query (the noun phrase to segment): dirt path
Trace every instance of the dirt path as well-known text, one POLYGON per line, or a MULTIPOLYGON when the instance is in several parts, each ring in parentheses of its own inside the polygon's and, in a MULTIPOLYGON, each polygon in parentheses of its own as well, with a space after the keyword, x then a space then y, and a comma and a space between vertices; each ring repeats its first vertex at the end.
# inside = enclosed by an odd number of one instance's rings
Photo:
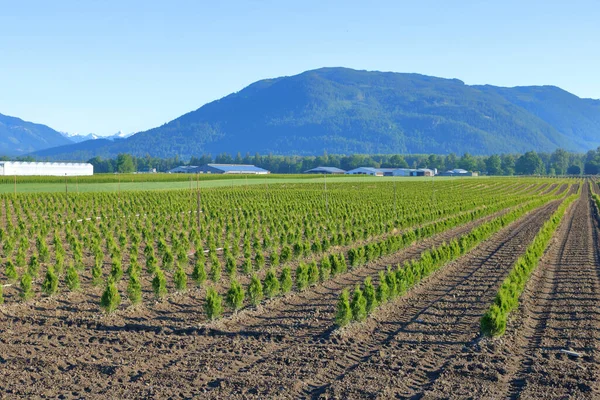
POLYGON ((516 373, 510 383, 509 394, 511 398, 534 399, 564 397, 599 398, 598 379, 600 372, 597 357, 599 349, 600 331, 600 256, 598 250, 598 222, 595 208, 589 195, 589 186, 585 185, 582 198, 575 206, 574 212, 562 227, 558 236, 560 240, 551 247, 547 261, 543 264, 544 272, 538 284, 538 289, 529 310, 530 314, 525 327, 523 338, 520 342, 523 356, 516 373), (560 350, 574 350, 582 357, 571 357, 560 350))

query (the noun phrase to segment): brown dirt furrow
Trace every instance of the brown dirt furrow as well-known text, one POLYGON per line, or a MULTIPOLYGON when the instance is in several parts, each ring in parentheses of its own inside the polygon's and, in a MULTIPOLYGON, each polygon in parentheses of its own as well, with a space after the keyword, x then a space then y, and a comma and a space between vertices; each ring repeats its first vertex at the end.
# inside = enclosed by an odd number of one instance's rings
MULTIPOLYGON (((460 333, 469 325, 461 319, 468 317, 478 320, 479 315, 453 296, 479 297, 494 290, 506 271, 494 267, 508 258, 516 259, 524 242, 531 239, 543 222, 557 206, 558 202, 553 202, 529 214, 497 235, 482 248, 460 262, 447 266, 403 298, 376 313, 375 318, 353 330, 340 335, 329 335, 335 304, 341 289, 362 281, 362 277, 344 282, 336 282, 336 288, 328 287, 272 313, 263 314, 252 329, 281 332, 285 345, 276 350, 272 348, 260 358, 229 375, 212 380, 208 386, 214 390, 206 395, 217 398, 242 396, 251 394, 263 397, 317 397, 325 392, 341 398, 351 398, 374 395, 387 386, 388 377, 399 375, 396 366, 381 370, 380 359, 404 334, 408 335, 404 344, 411 349, 423 338, 422 325, 437 330, 435 318, 457 320, 453 327, 434 341, 444 349, 444 343, 465 342, 460 333), (362 391, 372 383, 374 376, 381 376, 380 387, 367 392, 362 391), (476 288, 468 287, 479 281, 483 281, 476 288), (489 267, 482 272, 481 263, 489 267), (453 309, 452 302, 459 305, 453 309), (512 244, 508 248, 504 242, 512 244)), ((424 355, 413 351, 412 356, 419 361, 424 355)), ((430 368, 437 369, 436 364, 428 364, 430 368)), ((470 329, 469 336, 477 331, 470 329)), ((447 356, 436 360, 448 360, 447 356)), ((404 371, 410 375, 409 367, 404 371)))
MULTIPOLYGON (((371 340, 376 339, 378 346, 374 351, 350 369, 331 374, 333 378, 325 385, 315 385, 309 394, 313 397, 322 393, 337 398, 373 397, 394 398, 418 398, 435 383, 448 363, 479 335, 479 319, 492 300, 499 286, 518 257, 559 203, 554 202, 536 211, 495 235, 469 254, 444 269, 437 279, 401 303, 393 303, 377 315, 368 333, 371 340)), ((356 334, 361 334, 358 328, 356 334)))
POLYGON ((588 184, 583 187, 583 195, 559 233, 559 241, 552 246, 543 265, 544 273, 538 283, 538 289, 533 297, 520 342, 520 364, 509 385, 510 398, 535 399, 565 397, 594 399, 600 396, 598 381, 600 366, 596 358, 599 350, 600 330, 600 255, 598 249, 599 230, 597 212, 589 194, 588 184), (571 350, 580 353, 581 357, 572 357, 560 351, 571 350))
POLYGON ((600 368, 596 359, 600 334, 600 258, 598 252, 599 229, 597 211, 589 196, 589 188, 585 184, 582 193, 582 198, 572 205, 553 238, 548 250, 528 283, 525 291, 520 300, 519 310, 509 322, 506 335, 498 339, 484 339, 462 352, 444 372, 437 385, 429 392, 433 397, 450 392, 463 396, 475 394, 489 398, 538 399, 573 398, 593 399, 599 397, 598 382, 600 368), (560 350, 571 350, 580 353, 583 357, 571 357, 560 350))
POLYGON ((559 185, 557 184, 551 184, 553 185, 549 185, 542 193, 541 191, 541 195, 545 195, 553 191, 559 185))

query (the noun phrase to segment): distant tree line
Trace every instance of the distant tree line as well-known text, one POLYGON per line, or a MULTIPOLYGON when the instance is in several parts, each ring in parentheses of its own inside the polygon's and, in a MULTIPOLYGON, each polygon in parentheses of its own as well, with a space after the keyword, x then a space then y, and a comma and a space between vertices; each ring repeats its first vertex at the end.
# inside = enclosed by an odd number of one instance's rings
POLYGON ((503 154, 487 156, 475 156, 468 153, 458 156, 452 153, 445 155, 365 155, 361 154, 343 155, 297 156, 285 156, 250 154, 243 156, 239 153, 235 157, 225 152, 214 157, 209 154, 191 158, 188 163, 176 158, 135 157, 128 154, 120 154, 114 159, 104 159, 96 156, 88 161, 95 166, 95 173, 117 173, 146 172, 154 168, 159 172, 165 172, 180 165, 203 165, 209 163, 236 164, 252 164, 276 173, 300 173, 319 166, 330 166, 348 170, 363 166, 382 168, 436 168, 441 171, 458 168, 490 175, 559 175, 600 174, 600 147, 585 154, 572 153, 559 149, 551 153, 539 153, 532 151, 521 154, 503 154))
MULTIPOLYGON (((203 165, 209 163, 236 164, 252 164, 276 173, 300 173, 319 166, 330 166, 348 170, 360 167, 393 168, 437 168, 439 172, 458 168, 490 175, 575 175, 586 174, 593 175, 600 174, 600 147, 584 154, 568 152, 562 149, 558 149, 551 153, 530 151, 523 154, 502 154, 487 156, 476 156, 466 153, 461 156, 452 153, 445 155, 425 154, 404 155, 396 154, 366 155, 362 154, 344 155, 330 155, 326 153, 319 156, 286 156, 247 154, 243 156, 239 153, 235 156, 225 153, 219 154, 215 157, 209 154, 193 157, 187 162, 178 158, 137 157, 127 154, 120 154, 114 159, 95 157, 87 161, 94 165, 95 173, 119 173, 148 172, 155 168, 157 172, 165 172, 178 166, 187 165, 203 165)), ((25 161, 36 161, 31 157, 19 157, 12 160, 25 161)), ((7 157, 0 157, 0 160, 11 160, 7 157)))

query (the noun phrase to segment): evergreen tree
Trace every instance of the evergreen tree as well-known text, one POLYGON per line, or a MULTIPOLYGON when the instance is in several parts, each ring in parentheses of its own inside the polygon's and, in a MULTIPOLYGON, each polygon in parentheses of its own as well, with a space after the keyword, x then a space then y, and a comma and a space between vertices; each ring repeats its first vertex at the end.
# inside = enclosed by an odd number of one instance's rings
POLYGON ((207 276, 204 264, 204 260, 200 258, 197 258, 195 263, 194 268, 192 275, 192 277, 194 281, 199 286, 201 286, 206 280, 207 276))
POLYGON ((296 286, 299 291, 301 291, 305 290, 308 285, 308 267, 304 263, 300 263, 296 270, 296 286))
POLYGON ((347 325, 351 321, 352 317, 352 311, 350 305, 348 289, 344 289, 342 292, 338 301, 336 309, 335 322, 338 327, 342 327, 347 325))
POLYGON ((27 273, 23 274, 20 281, 20 285, 21 289, 20 296, 24 301, 31 299, 34 295, 34 293, 32 289, 32 280, 31 276, 27 273))
POLYGON ((108 315, 117 309, 119 305, 121 300, 120 295, 113 280, 109 277, 106 288, 102 295, 100 305, 105 311, 108 315))
POLYGON ((257 305, 262 300, 263 296, 263 288, 260 280, 255 273, 253 275, 248 290, 250 301, 252 305, 257 305))
POLYGON ((226 302, 233 310, 237 312, 243 305, 244 300, 245 296, 245 292, 241 284, 234 278, 231 281, 229 289, 226 296, 226 302))
POLYGON ((279 280, 282 293, 288 293, 292 289, 293 283, 291 275, 291 271, 290 267, 285 266, 282 270, 279 280))
POLYGON ((179 265, 177 269, 173 275, 174 284, 177 291, 182 292, 186 290, 187 288, 187 276, 181 265, 179 265))
POLYGON ((54 271, 54 269, 52 266, 48 266, 46 273, 45 278, 42 284, 42 291, 49 296, 57 292, 58 286, 58 278, 54 271))
POLYGON ((215 289, 210 286, 207 291, 204 308, 208 319, 213 320, 217 319, 221 316, 222 312, 222 301, 221 297, 215 289))
POLYGON ((157 268, 152 283, 153 291, 157 299, 161 299, 165 297, 167 293, 166 283, 166 279, 164 274, 160 268, 157 268))
POLYGON ((137 305, 137 304, 141 303, 142 297, 141 283, 140 282, 137 271, 130 274, 127 289, 127 294, 130 301, 133 306, 137 305))
POLYGON ((72 263, 71 263, 68 269, 67 268, 67 273, 65 278, 65 282, 69 290, 74 291, 78 290, 80 286, 80 282, 78 273, 77 272, 72 263))
POLYGON ((390 297, 389 288, 384 274, 382 270, 379 273, 379 285, 377 288, 376 297, 378 304, 382 304, 388 301, 390 297))
POLYGON ((8 260, 6 263, 5 270, 5 274, 9 280, 9 281, 13 282, 17 280, 18 279, 18 275, 15 266, 11 260, 8 260))
POLYGON ((280 287, 280 283, 276 276, 275 270, 272 267, 267 273, 265 277, 264 284, 264 289, 265 293, 268 298, 273 298, 279 294, 280 287))
POLYGON ((366 313, 370 315, 375 308, 376 308, 377 304, 376 292, 374 287, 372 283, 371 277, 367 277, 364 282, 364 288, 363 293, 366 300, 366 313))
POLYGON ((357 285, 354 291, 351 303, 352 316, 354 320, 359 322, 363 321, 366 317, 367 313, 366 309, 367 307, 367 302, 359 285, 357 285))

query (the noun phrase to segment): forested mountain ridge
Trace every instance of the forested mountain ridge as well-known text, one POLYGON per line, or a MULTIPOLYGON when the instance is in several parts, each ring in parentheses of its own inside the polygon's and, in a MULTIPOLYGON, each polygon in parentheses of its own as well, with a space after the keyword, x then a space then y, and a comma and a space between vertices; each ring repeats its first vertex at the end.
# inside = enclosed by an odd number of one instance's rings
POLYGON ((242 153, 317 155, 325 151, 331 154, 424 153, 447 154, 451 152, 479 154, 523 152, 530 150, 550 152, 557 148, 582 152, 600 145, 600 102, 577 97, 558 88, 549 86, 537 87, 500 88, 491 86, 470 86, 457 79, 445 79, 415 74, 363 71, 341 68, 322 68, 293 76, 258 81, 240 91, 205 105, 168 123, 117 142, 95 141, 35 152, 36 157, 60 159, 88 159, 94 156, 113 157, 120 153, 129 153, 137 156, 178 157, 185 159, 203 154, 242 153))
POLYGON ((42 149, 69 144, 73 142, 65 138, 58 132, 44 125, 24 121, 18 118, 0 114, 0 155, 15 156, 31 152, 42 149))

